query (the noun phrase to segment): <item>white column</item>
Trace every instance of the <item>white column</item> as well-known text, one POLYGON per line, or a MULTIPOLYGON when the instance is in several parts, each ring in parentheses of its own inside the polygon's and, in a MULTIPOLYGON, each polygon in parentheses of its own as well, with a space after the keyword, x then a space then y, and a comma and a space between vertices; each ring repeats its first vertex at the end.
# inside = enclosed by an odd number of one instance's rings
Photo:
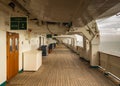
POLYGON ((99 34, 96 34, 96 35, 91 42, 90 51, 90 57, 91 55, 90 61, 90 65, 93 67, 95 67, 99 65, 99 57, 98 53, 99 49, 100 38, 99 34))
POLYGON ((71 44, 73 47, 73 38, 71 38, 71 44))

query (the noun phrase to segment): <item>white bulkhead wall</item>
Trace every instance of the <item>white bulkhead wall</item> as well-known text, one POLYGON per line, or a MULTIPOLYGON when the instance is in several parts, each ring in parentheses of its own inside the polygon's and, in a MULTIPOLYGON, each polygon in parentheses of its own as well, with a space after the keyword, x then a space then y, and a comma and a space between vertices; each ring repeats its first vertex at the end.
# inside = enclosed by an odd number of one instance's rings
POLYGON ((46 35, 45 33, 44 35, 39 36, 41 37, 40 41, 41 40, 40 46, 44 45, 48 45, 46 35))
MULTIPOLYGON (((5 13, 1 11, 0 12, 0 21, 1 19, 0 24, 0 50, 1 48, 0 53, 0 84, 1 84, 6 81, 6 75, 7 69, 6 71, 7 67, 6 66, 7 62, 6 57, 7 59, 6 54, 7 54, 6 51, 6 33, 7 31, 12 32, 13 32, 9 30, 10 26, 9 25, 9 21, 10 15, 5 13)), ((19 33, 19 71, 22 70, 22 55, 24 51, 28 51, 32 49, 37 49, 39 46, 39 36, 36 36, 32 35, 29 39, 27 35, 26 36, 26 31, 15 31, 14 32, 18 33, 19 33)), ((28 27, 29 29, 29 26, 28 27)))
POLYGON ((5 80, 6 82, 6 32, 1 30, 0 31, 0 84, 4 82, 5 80))

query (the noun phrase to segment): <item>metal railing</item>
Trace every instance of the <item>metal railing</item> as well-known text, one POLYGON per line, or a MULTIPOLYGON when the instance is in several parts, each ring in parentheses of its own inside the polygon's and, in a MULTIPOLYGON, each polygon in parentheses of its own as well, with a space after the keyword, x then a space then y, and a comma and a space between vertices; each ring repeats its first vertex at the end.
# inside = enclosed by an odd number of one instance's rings
MULTIPOLYGON (((99 53, 99 66, 102 70, 103 68, 104 73, 108 73, 113 76, 117 79, 120 80, 120 55, 112 55, 112 53, 106 53, 101 51, 97 52, 99 53)), ((77 52, 78 55, 79 53, 80 57, 84 57, 84 52, 85 54, 84 49, 84 48, 79 46, 75 46, 77 47, 75 48, 77 52)), ((73 50, 74 50, 74 47, 70 45, 66 45, 73 50)))
POLYGON ((99 57, 100 61, 99 62, 99 66, 103 69, 104 69, 105 72, 115 76, 115 78, 119 79, 120 81, 120 56, 110 54, 106 53, 100 51, 99 53, 99 57))

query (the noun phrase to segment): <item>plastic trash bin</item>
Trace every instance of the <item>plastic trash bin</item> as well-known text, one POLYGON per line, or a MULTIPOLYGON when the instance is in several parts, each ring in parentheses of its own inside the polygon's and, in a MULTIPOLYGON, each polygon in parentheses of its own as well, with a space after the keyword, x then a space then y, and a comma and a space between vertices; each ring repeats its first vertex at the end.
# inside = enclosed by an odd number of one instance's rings
POLYGON ((44 45, 42 47, 41 45, 42 55, 43 56, 47 56, 47 47, 48 46, 44 45))

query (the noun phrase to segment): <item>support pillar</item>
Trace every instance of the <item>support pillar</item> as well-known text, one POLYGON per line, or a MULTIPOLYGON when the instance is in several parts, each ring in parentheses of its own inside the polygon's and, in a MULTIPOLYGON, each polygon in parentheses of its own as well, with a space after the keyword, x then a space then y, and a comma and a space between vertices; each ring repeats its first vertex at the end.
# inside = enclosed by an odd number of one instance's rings
POLYGON ((71 38, 71 46, 73 46, 73 38, 71 38))
POLYGON ((94 38, 92 40, 90 46, 90 55, 91 59, 90 57, 90 63, 91 67, 98 67, 99 63, 99 57, 98 53, 99 49, 100 38, 99 34, 96 34, 94 38))
POLYGON ((67 44, 69 44, 69 39, 67 39, 67 44))
POLYGON ((74 38, 74 47, 76 47, 76 44, 77 40, 78 39, 74 38))
POLYGON ((90 61, 90 44, 89 40, 84 37, 84 42, 83 40, 84 44, 83 42, 84 46, 84 58, 86 61, 90 61))
POLYGON ((75 39, 73 37, 73 47, 75 47, 75 39))

